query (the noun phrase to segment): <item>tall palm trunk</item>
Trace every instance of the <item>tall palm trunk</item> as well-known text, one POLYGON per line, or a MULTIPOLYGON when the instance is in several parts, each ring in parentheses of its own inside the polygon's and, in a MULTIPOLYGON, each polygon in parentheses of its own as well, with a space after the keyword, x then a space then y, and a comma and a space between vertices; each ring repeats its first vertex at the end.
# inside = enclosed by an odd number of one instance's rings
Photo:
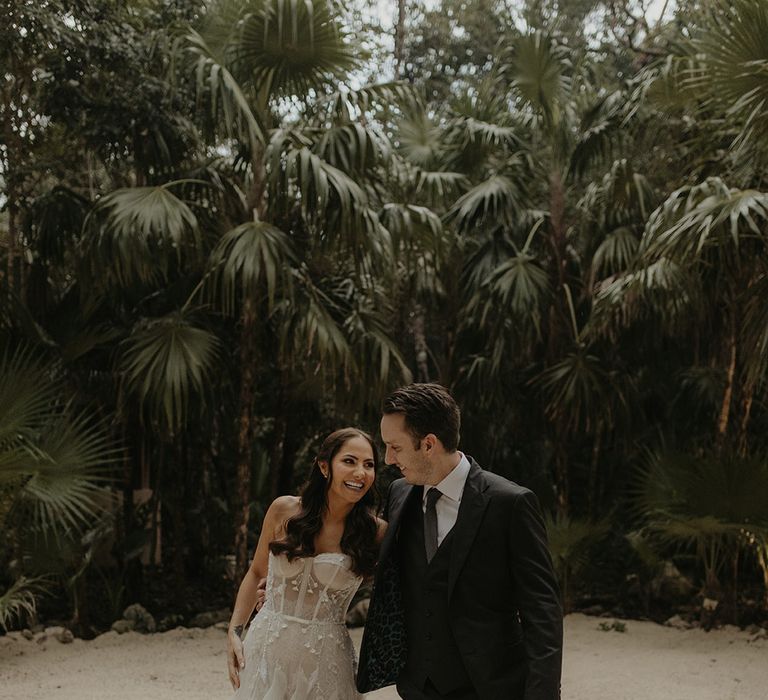
POLYGON ((169 505, 172 509, 171 515, 173 535, 173 571, 176 590, 180 591, 184 589, 186 578, 186 572, 184 551, 187 542, 186 537, 186 530, 184 520, 184 512, 186 487, 186 479, 188 472, 186 461, 186 452, 183 438, 179 436, 172 437, 173 445, 171 452, 175 457, 174 473, 178 475, 175 480, 174 487, 169 490, 169 505))
POLYGON ((238 451, 235 520, 235 580, 237 586, 245 573, 248 563, 247 535, 251 494, 251 479, 253 408, 255 397, 255 366, 258 344, 257 339, 258 333, 255 301, 247 296, 243 301, 241 320, 240 354, 241 364, 241 381, 239 407, 238 451))
MULTIPOLYGON (((255 369, 258 352, 258 337, 257 300, 245 295, 241 315, 240 355, 241 381, 239 405, 237 481, 236 489, 237 495, 235 514, 235 585, 237 588, 248 567, 248 554, 247 537, 252 485, 253 412, 256 390, 256 374, 255 369)), ((262 148, 254 148, 251 163, 253 180, 247 196, 247 208, 250 215, 263 220, 266 213, 266 177, 262 148)))
POLYGON ((741 419, 739 429, 738 449, 739 453, 742 457, 746 457, 748 450, 748 429, 754 397, 755 387, 754 382, 748 382, 743 390, 744 394, 741 404, 741 419))
POLYGON ((406 10, 405 0, 398 0, 398 12, 397 21, 395 29, 394 46, 394 60, 395 64, 394 69, 396 80, 400 78, 403 55, 404 39, 404 29, 406 10))
MULTIPOLYGON (((552 364, 564 354, 563 339, 567 334, 568 313, 563 307, 566 280, 565 276, 566 254, 565 188, 560 170, 556 167, 549 174, 550 193, 550 245, 552 249, 554 267, 554 287, 556 292, 549 310, 549 334, 547 346, 547 363, 552 364)), ((569 507, 569 480, 567 431, 556 422, 554 423, 555 433, 555 481, 557 509, 561 515, 567 515, 569 507)))
POLYGON ((288 421, 287 416, 287 409, 282 381, 283 372, 279 370, 280 384, 275 411, 275 419, 272 444, 270 452, 270 497, 274 499, 285 493, 285 484, 287 480, 284 473, 286 467, 285 462, 285 444, 288 421))
POLYGON ((716 443, 718 451, 722 450, 727 435, 733 394, 736 369, 737 353, 737 346, 735 329, 732 324, 728 339, 727 351, 728 359, 728 366, 726 372, 726 384, 718 417, 716 443))
POLYGON ((8 220, 7 265, 6 273, 7 279, 7 289, 14 293, 16 289, 16 263, 18 255, 18 205, 20 192, 18 187, 19 177, 14 156, 22 154, 22 142, 14 125, 16 121, 14 105, 18 108, 21 103, 19 99, 21 91, 9 89, 3 90, 3 112, 6 117, 3 121, 4 127, 3 139, 6 145, 5 182, 5 194, 7 202, 8 220))
POLYGON ((599 495, 598 470, 602 445, 603 429, 603 421, 598 418, 594 436, 590 463, 589 478, 588 511, 591 518, 595 518, 599 509, 599 503, 600 499, 599 495))

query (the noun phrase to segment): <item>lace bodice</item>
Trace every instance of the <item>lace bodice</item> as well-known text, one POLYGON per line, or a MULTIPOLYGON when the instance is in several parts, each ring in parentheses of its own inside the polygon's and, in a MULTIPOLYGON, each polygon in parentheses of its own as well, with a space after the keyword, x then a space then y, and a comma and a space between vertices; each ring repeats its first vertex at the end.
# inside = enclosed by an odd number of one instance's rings
POLYGON ((298 558, 290 562, 285 554, 275 556, 270 552, 265 603, 252 622, 243 643, 246 662, 234 700, 362 700, 355 687, 355 659, 353 646, 344 622, 348 607, 362 579, 351 570, 351 557, 340 553, 322 553, 312 557, 298 558))
POLYGON ((310 557, 298 558, 290 562, 285 554, 277 556, 270 552, 265 603, 263 610, 306 621, 325 622, 339 624, 343 623, 350 603, 360 584, 362 579, 351 570, 351 556, 340 553, 323 553, 310 557))

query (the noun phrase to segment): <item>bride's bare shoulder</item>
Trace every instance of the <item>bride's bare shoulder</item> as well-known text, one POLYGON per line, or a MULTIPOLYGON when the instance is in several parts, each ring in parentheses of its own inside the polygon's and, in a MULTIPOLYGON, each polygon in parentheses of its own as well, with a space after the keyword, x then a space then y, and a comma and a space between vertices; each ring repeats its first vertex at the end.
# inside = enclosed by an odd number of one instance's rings
POLYGON ((283 519, 287 517, 291 517, 299 512, 301 508, 301 499, 297 496, 286 495, 276 498, 269 507, 270 514, 277 518, 283 519))

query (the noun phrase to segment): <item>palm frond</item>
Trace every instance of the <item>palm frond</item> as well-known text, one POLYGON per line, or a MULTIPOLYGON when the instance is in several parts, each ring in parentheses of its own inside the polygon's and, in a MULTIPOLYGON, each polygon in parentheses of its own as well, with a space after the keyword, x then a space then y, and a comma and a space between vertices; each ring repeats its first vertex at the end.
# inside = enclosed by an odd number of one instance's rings
POLYGON ((89 520, 100 507, 105 469, 119 458, 119 452, 111 445, 104 425, 93 423, 86 413, 74 414, 67 407, 65 387, 57 377, 55 366, 36 359, 27 349, 18 348, 12 353, 6 348, 0 358, 0 484, 10 488, 12 508, 25 526, 37 528, 46 533, 78 527, 89 520))
POLYGON ((118 189, 100 199, 86 219, 84 243, 94 277, 105 274, 116 279, 119 284, 127 285, 134 281, 156 281, 165 277, 172 260, 181 261, 183 254, 200 254, 202 243, 197 218, 188 205, 173 194, 170 189, 175 183, 168 183, 161 186, 118 189))
POLYGON ((681 261, 697 260, 709 248, 731 248, 734 255, 749 241, 759 241, 762 250, 768 242, 768 228, 764 225, 768 218, 768 194, 759 191, 730 188, 719 178, 710 178, 698 185, 682 188, 674 192, 654 214, 649 222, 641 247, 641 254, 646 260, 662 256, 681 261))
POLYGON ((353 121, 368 113, 389 110, 396 105, 411 109, 416 105, 416 93, 412 85, 402 81, 391 82, 366 85, 356 89, 352 89, 344 86, 321 98, 318 102, 317 109, 332 118, 334 122, 346 122, 353 121))
POLYGON ((443 244, 444 231, 441 219, 429 208, 415 205, 390 202, 385 204, 379 216, 382 223, 392 236, 393 244, 396 249, 402 247, 409 250, 416 248, 433 251, 438 256, 443 244))
POLYGON ((626 403, 624 393, 605 366, 605 362, 585 348, 579 348, 541 373, 531 383, 543 396, 547 415, 553 420, 566 426, 570 430, 577 431, 582 429, 588 432, 595 428, 596 420, 601 419, 610 422, 614 417, 613 413, 626 403))
POLYGON ((157 421, 172 433, 185 425, 193 398, 203 402, 213 387, 215 370, 221 348, 218 338, 211 332, 194 324, 191 318, 182 313, 174 313, 165 317, 140 324, 123 343, 123 349, 119 362, 126 396, 136 401, 152 419, 157 421))
POLYGON ((87 523, 106 506, 104 487, 109 475, 108 468, 122 457, 121 452, 111 442, 105 424, 95 424, 86 412, 76 415, 63 414, 51 423, 39 437, 35 452, 37 458, 24 467, 24 482, 17 495, 17 505, 27 514, 23 517, 42 533, 75 530, 87 523))
POLYGON ((447 197, 452 197, 457 192, 467 188, 469 184, 469 180, 463 173, 446 171, 428 171, 416 169, 416 193, 424 192, 430 197, 438 201, 442 201, 447 197))
POLYGON ((591 167, 597 163, 608 160, 617 149, 622 134, 626 129, 626 124, 622 114, 626 98, 622 93, 617 91, 597 98, 583 114, 578 139, 572 151, 569 169, 570 173, 576 176, 582 175, 591 167))
POLYGON ((279 326, 281 330, 281 344, 284 355, 299 363, 309 367, 315 366, 317 371, 330 372, 333 376, 338 371, 348 375, 354 364, 354 357, 348 336, 344 331, 344 309, 334 297, 333 293, 325 289, 321 281, 314 281, 305 268, 295 272, 295 297, 292 303, 282 303, 278 309, 284 320, 279 326))
POLYGON ((687 546, 697 544, 715 549, 722 540, 744 541, 744 532, 764 532, 768 526, 768 460, 759 455, 744 459, 730 454, 705 456, 676 453, 650 453, 646 465, 639 475, 632 506, 646 521, 651 530, 657 533, 666 541, 687 546))
POLYGON ((24 444, 34 444, 41 427, 50 420, 53 403, 63 387, 52 366, 37 359, 31 349, 21 346, 12 351, 6 347, 0 359, 0 446, 24 444))
POLYGON ((620 328, 642 319, 652 319, 668 331, 679 329, 681 324, 693 323, 701 314, 702 292, 699 279, 685 267, 667 258, 662 258, 650 264, 628 272, 616 278, 608 278, 597 286, 589 321, 583 332, 587 335, 614 334, 620 328))
POLYGON ((7 633, 14 620, 20 621, 23 616, 32 617, 36 614, 38 598, 47 591, 47 580, 42 577, 29 578, 22 576, 15 581, 0 597, 0 625, 7 633))
POLYGON ((512 149, 521 147, 521 141, 516 127, 487 122, 473 117, 460 117, 453 120, 449 128, 455 132, 464 132, 464 142, 480 143, 487 146, 504 147, 512 149))
POLYGON ((629 229, 624 226, 608 234, 595 251, 592 261, 592 267, 598 275, 606 276, 623 272, 629 269, 636 256, 639 244, 637 236, 629 229))
POLYGON ((317 226, 321 235, 327 240, 339 239, 337 233, 344 232, 353 244, 378 243, 383 230, 376 215, 370 210, 366 192, 351 176, 327 162, 307 147, 296 149, 289 149, 278 158, 276 153, 270 165, 270 198, 281 211, 289 212, 298 205, 304 219, 312 226, 317 226))
POLYGON ((495 298, 500 302, 502 308, 519 317, 538 317, 551 293, 551 287, 547 273, 541 266, 538 260, 529 254, 519 253, 499 265, 492 274, 489 282, 495 298))
POLYGON ((396 140, 398 145, 398 153, 408 162, 426 171, 436 170, 435 166, 443 160, 446 154, 446 149, 442 142, 440 126, 427 113, 425 109, 419 106, 405 111, 403 115, 397 122, 396 140))
POLYGON ((725 108, 729 118, 736 120, 740 130, 736 143, 745 157, 751 157, 756 147, 765 156, 765 149, 760 145, 768 133, 768 51, 764 37, 768 34, 768 6, 761 0, 718 0, 707 12, 699 32, 692 38, 692 46, 697 55, 700 70, 688 77, 689 88, 707 96, 710 101, 725 108))
POLYGON ((521 184, 504 175, 493 175, 482 183, 478 184, 457 200, 446 215, 446 220, 456 224, 460 231, 465 232, 488 223, 511 225, 519 213, 524 207, 525 192, 521 184))
POLYGON ((650 183, 644 175, 633 170, 627 159, 616 160, 599 181, 590 183, 578 206, 590 220, 595 221, 603 231, 627 225, 644 226, 657 203, 657 197, 650 183))
POLYGON ((244 76, 254 89, 273 96, 295 96, 304 97, 324 86, 333 86, 334 81, 359 64, 363 53, 347 34, 329 0, 306 0, 302 2, 279 0, 249 0, 244 4, 235 42, 232 47, 236 74, 244 76))
POLYGON ((217 56, 204 36, 191 28, 177 45, 177 50, 186 59, 185 68, 195 79, 198 106, 203 112, 204 129, 211 137, 220 134, 230 138, 237 138, 252 151, 265 141, 264 131, 243 89, 230 71, 226 57, 217 56))
POLYGON ((275 226, 266 222, 255 221, 242 224, 223 235, 211 254, 209 262, 209 272, 206 278, 206 290, 208 295, 219 300, 225 313, 232 314, 236 313, 238 297, 256 299, 265 294, 269 304, 273 304, 277 293, 289 298, 291 291, 291 279, 290 266, 296 262, 296 254, 290 239, 285 233, 275 226))
POLYGON ((541 32, 534 32, 514 38, 505 60, 505 64, 500 74, 511 81, 514 89, 521 98, 537 112, 542 114, 548 124, 552 127, 556 126, 562 118, 562 108, 561 103, 568 93, 570 81, 566 73, 565 51, 552 38, 541 32))
POLYGON ((313 149, 320 157, 334 167, 351 174, 355 173, 359 174, 368 173, 374 168, 382 163, 389 156, 389 145, 384 137, 369 126, 355 122, 331 128, 325 131, 313 149))

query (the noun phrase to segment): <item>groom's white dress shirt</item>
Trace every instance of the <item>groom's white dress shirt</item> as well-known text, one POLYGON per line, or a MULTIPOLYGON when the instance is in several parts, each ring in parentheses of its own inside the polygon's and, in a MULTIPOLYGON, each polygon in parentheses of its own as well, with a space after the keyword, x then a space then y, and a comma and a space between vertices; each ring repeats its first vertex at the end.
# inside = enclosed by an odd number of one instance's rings
POLYGON ((436 501, 435 507, 437 518, 437 542, 439 546, 455 524, 457 519, 460 503, 470 468, 469 461, 464 453, 458 453, 462 456, 456 467, 439 483, 435 486, 424 486, 422 509, 426 513, 427 495, 431 488, 437 488, 443 495, 436 501))

